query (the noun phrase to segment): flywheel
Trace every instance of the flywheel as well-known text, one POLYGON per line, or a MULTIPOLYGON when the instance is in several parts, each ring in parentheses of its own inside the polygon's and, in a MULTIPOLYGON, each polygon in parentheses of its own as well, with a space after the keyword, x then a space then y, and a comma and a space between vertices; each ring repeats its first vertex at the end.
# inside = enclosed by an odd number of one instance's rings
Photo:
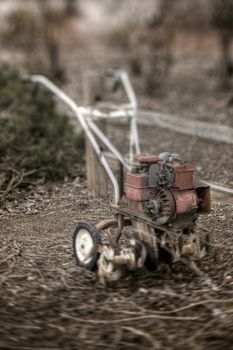
POLYGON ((158 224, 162 225, 170 223, 175 218, 176 212, 175 200, 171 191, 167 189, 163 188, 157 188, 152 192, 150 200, 145 203, 144 208, 146 214, 154 221, 158 224))

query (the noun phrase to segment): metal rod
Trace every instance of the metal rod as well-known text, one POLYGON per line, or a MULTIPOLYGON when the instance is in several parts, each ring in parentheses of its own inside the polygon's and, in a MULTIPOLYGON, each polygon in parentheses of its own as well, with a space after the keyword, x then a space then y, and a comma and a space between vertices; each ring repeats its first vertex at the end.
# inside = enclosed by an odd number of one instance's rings
POLYGON ((115 198, 115 204, 117 205, 120 199, 119 186, 111 168, 110 167, 93 134, 92 133, 88 124, 80 110, 78 106, 72 99, 53 83, 45 77, 40 75, 34 75, 23 78, 28 80, 42 85, 52 92, 55 95, 72 110, 80 123, 82 127, 94 149, 101 163, 104 167, 112 183, 114 188, 115 198))
POLYGON ((211 187, 211 189, 218 191, 222 193, 228 194, 232 196, 233 196, 233 190, 232 188, 228 188, 221 185, 215 184, 214 183, 203 180, 202 181, 211 187))
POLYGON ((130 151, 129 149, 130 155, 130 164, 132 164, 134 160, 134 156, 135 152, 140 154, 140 149, 138 137, 137 122, 137 115, 138 105, 136 95, 133 89, 129 79, 128 74, 124 71, 120 71, 119 74, 123 87, 127 95, 132 107, 133 112, 133 116, 130 122, 130 131, 131 129, 130 136, 130 151))
POLYGON ((132 169, 125 159, 115 147, 108 139, 98 127, 96 124, 89 120, 87 122, 91 129, 96 135, 105 145, 115 156, 125 168, 129 171, 132 169))
POLYGON ((96 117, 109 119, 116 118, 124 117, 125 118, 131 118, 133 117, 133 113, 132 109, 130 110, 118 109, 120 110, 112 112, 106 113, 104 113, 96 109, 91 108, 79 107, 81 113, 82 113, 85 115, 89 116, 91 115, 96 117))

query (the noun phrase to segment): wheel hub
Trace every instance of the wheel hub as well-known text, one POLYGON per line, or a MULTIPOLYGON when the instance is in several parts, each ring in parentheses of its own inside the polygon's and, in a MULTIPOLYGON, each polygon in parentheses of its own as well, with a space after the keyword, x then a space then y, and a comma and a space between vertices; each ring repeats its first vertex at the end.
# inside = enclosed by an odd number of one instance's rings
POLYGON ((87 259, 86 259, 90 253, 93 248, 94 244, 92 238, 90 234, 87 230, 83 229, 81 229, 78 236, 76 238, 76 243, 75 241, 77 255, 81 262, 89 263, 91 259, 91 257, 87 259))

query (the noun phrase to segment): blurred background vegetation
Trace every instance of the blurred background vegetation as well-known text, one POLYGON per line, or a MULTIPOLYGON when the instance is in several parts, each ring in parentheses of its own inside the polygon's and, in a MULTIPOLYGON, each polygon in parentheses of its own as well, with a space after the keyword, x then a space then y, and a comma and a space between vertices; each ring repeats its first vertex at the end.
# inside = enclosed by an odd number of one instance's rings
MULTIPOLYGON (((9 197, 13 190, 20 187, 24 188, 35 181, 55 180, 78 175, 77 166, 83 158, 84 141, 82 136, 76 134, 68 118, 56 108, 52 97, 48 93, 21 82, 20 76, 25 73, 40 73, 48 76, 60 84, 73 97, 82 102, 82 92, 81 79, 84 71, 91 69, 97 70, 107 69, 109 65, 119 66, 127 69, 131 74, 138 94, 145 97, 158 95, 170 77, 170 73, 178 56, 204 55, 211 64, 211 73, 215 78, 214 82, 218 91, 231 91, 233 69, 232 56, 233 16, 233 0, 111 0, 0 0, 0 45, 1 49, 0 66, 0 197, 2 201, 9 197)), ((209 71, 204 79, 210 80, 209 71)))
POLYGON ((28 71, 44 73, 55 79, 65 80, 67 54, 72 54, 75 60, 74 47, 79 53, 95 42, 107 42, 129 54, 133 73, 142 75, 145 80, 145 85, 151 85, 161 83, 171 67, 176 48, 176 41, 186 34, 191 40, 201 41, 204 37, 214 38, 218 42, 219 60, 217 68, 221 85, 227 88, 232 69, 231 47, 233 32, 233 0, 147 0, 143 1, 137 0, 104 0, 100 1, 94 0, 33 0, 29 2, 25 0, 0 0, 0 7, 1 24, 0 41, 3 54, 1 59, 24 68, 28 71))
POLYGON ((73 128, 69 123, 67 116, 57 111, 55 102, 50 94, 31 84, 25 83, 17 72, 11 68, 7 67, 3 67, 0 71, 0 183, 0 206, 4 204, 6 200, 14 200, 17 193, 21 190, 28 190, 33 188, 36 184, 48 181, 64 180, 66 177, 75 178, 80 171, 80 167, 83 161, 84 138, 82 133, 76 134, 73 128))

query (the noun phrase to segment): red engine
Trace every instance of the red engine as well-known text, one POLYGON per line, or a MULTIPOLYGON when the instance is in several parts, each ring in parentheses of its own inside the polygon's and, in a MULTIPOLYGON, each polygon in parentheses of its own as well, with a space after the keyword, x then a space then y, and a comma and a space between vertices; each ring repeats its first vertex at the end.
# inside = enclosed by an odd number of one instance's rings
POLYGON ((135 160, 139 163, 130 174, 129 172, 126 176, 125 190, 127 202, 129 208, 142 212, 158 225, 172 224, 177 223, 184 229, 192 229, 198 214, 206 213, 210 212, 210 188, 204 184, 194 180, 194 167, 190 164, 183 162, 178 154, 171 154, 166 152, 159 155, 141 154, 137 155, 135 160))

